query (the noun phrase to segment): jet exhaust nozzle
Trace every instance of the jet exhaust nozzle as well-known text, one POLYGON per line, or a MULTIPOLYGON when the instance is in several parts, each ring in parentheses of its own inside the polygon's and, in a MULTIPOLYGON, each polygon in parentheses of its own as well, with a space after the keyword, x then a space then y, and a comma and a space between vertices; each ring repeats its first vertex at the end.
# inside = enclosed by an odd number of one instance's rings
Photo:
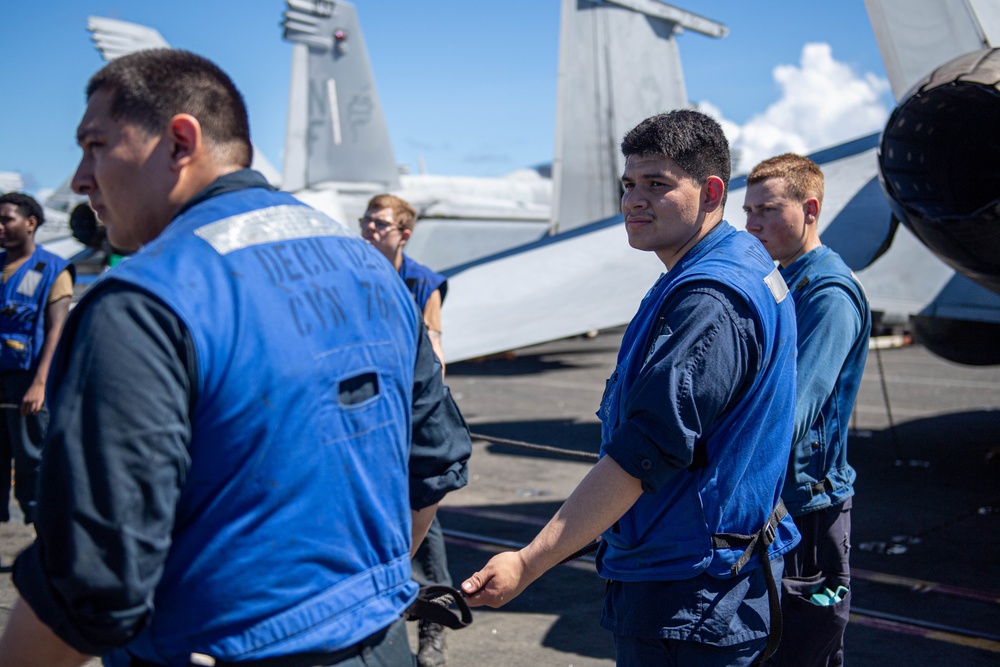
POLYGON ((891 115, 881 138, 878 156, 880 179, 894 213, 927 247, 958 272, 984 287, 1000 294, 1000 49, 985 49, 964 55, 938 68, 908 92, 891 115))

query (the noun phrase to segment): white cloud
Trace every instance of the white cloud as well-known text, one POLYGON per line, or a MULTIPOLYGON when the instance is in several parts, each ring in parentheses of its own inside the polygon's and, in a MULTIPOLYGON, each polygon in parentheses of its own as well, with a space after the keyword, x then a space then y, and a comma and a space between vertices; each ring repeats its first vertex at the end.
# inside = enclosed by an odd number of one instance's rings
POLYGON ((773 71, 774 79, 781 89, 781 97, 761 113, 754 116, 742 125, 726 120, 718 108, 708 102, 700 102, 697 108, 719 119, 734 150, 740 157, 737 173, 744 173, 761 160, 785 152, 807 153, 880 130, 890 113, 882 99, 889 88, 889 81, 872 73, 856 75, 847 64, 834 60, 830 45, 823 43, 804 44, 799 65, 777 65, 773 71))

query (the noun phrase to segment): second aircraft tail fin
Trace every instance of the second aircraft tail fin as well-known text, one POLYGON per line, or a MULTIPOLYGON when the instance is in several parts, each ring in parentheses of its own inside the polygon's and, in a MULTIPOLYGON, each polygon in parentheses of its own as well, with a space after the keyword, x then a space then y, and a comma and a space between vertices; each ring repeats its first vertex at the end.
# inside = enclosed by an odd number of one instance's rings
POLYGON ((374 184, 380 189, 399 189, 398 172, 377 92, 366 46, 354 6, 349 3, 326 0, 288 0, 283 24, 285 39, 294 43, 285 152, 283 185, 286 190, 292 191, 324 182, 362 182, 374 184))
POLYGON ((646 117, 689 105, 675 36, 685 29, 714 37, 723 37, 729 32, 725 26, 656 0, 562 0, 555 155, 553 166, 553 231, 562 231, 618 214, 620 197, 620 176, 624 167, 618 144, 626 132, 646 117))

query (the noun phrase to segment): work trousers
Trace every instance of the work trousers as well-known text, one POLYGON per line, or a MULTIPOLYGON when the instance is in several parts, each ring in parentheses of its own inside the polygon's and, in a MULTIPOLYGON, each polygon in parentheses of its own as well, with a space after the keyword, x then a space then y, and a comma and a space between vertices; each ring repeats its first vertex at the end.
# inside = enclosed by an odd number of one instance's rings
POLYGON ((850 589, 850 570, 849 563, 852 497, 843 503, 793 518, 802 537, 797 547, 785 555, 785 568, 782 584, 782 611, 784 627, 778 651, 767 664, 782 667, 836 667, 843 664, 843 637, 849 619, 851 590, 840 601, 830 605, 817 605, 809 600, 811 595, 826 588, 835 592, 840 585, 850 589))
POLYGON ((767 637, 746 643, 725 646, 709 645, 690 641, 636 637, 614 636, 617 667, 749 667, 767 646, 767 637))
POLYGON ((436 514, 431 523, 425 538, 415 553, 412 563, 413 578, 422 586, 433 585, 453 586, 449 570, 445 542, 441 524, 436 514))
POLYGON ((8 505, 11 483, 11 459, 14 464, 14 495, 20 505, 26 524, 34 521, 37 502, 37 479, 41 461, 43 441, 48 428, 49 414, 46 406, 36 415, 22 416, 20 410, 21 401, 36 376, 34 371, 8 371, 0 373, 0 403, 10 407, 0 408, 0 498, 0 523, 10 519, 8 505))

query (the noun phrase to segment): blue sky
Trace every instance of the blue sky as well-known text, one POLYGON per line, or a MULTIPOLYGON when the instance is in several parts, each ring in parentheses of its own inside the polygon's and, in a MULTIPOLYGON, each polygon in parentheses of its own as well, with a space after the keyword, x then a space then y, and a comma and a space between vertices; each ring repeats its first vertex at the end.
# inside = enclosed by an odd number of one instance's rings
MULTIPOLYGON (((498 2, 355 0, 398 163, 415 166, 421 156, 431 172, 444 174, 495 175, 551 160, 554 140, 559 0, 506 0, 498 2)), ((84 27, 90 14, 154 26, 173 46, 190 49, 216 61, 232 76, 248 100, 253 138, 270 161, 280 169, 286 111, 291 47, 281 39, 282 0, 11 0, 5 8, 6 38, 0 68, 5 94, 0 110, 0 171, 21 171, 28 191, 56 187, 74 169, 79 155, 73 137, 84 106, 83 89, 88 77, 103 64, 84 27)), ((675 4, 726 24, 731 33, 721 41, 686 32, 679 40, 690 100, 719 115, 735 144, 751 157, 781 150, 811 150, 877 130, 892 104, 883 68, 862 0, 820 4, 791 1, 701 0, 675 4)))

